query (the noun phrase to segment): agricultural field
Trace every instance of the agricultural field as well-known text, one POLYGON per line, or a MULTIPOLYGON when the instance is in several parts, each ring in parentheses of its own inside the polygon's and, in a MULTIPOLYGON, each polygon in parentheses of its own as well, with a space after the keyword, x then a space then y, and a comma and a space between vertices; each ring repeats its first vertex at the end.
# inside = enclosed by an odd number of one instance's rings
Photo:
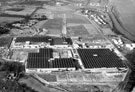
POLYGON ((39 9, 34 13, 37 14, 43 14, 50 13, 52 12, 46 9, 39 9))
POLYGON ((80 82, 84 81, 83 73, 77 72, 73 72, 75 73, 69 73, 68 76, 69 80, 72 81, 80 82))
POLYGON ((13 11, 18 12, 24 10, 23 8, 10 8, 6 10, 11 11, 13 11))
POLYGON ((89 34, 86 28, 82 25, 76 25, 78 26, 74 26, 68 27, 68 32, 71 37, 81 37, 79 36, 84 37, 88 37, 89 35, 89 34))
POLYGON ((0 17, 0 23, 11 23, 16 21, 20 21, 24 19, 25 18, 21 18, 11 17, 0 17))
POLYGON ((29 5, 42 6, 45 2, 47 4, 49 2, 45 1, 41 1, 29 0, 31 1, 18 2, 16 4, 25 5, 29 5))
POLYGON ((104 35, 115 35, 115 33, 109 28, 102 28, 102 31, 104 35))
POLYGON ((64 6, 59 6, 61 7, 57 6, 49 6, 45 5, 44 8, 50 11, 55 12, 66 12, 73 11, 70 7, 64 6))
POLYGON ((43 85, 41 82, 36 79, 32 77, 28 77, 30 78, 25 79, 27 78, 23 78, 19 80, 20 85, 21 84, 25 84, 32 89, 38 92, 63 92, 63 91, 56 89, 55 88, 43 85))
POLYGON ((65 85, 59 85, 61 88, 66 89, 70 92, 111 92, 111 87, 107 85, 94 85, 80 84, 73 85, 71 84, 67 84, 69 85, 63 84, 65 85))
POLYGON ((49 82, 57 82, 57 78, 56 75, 48 74, 38 74, 38 76, 44 79, 49 82))
POLYGON ((12 37, 1 37, 0 40, 0 47, 5 46, 10 46, 11 40, 12 42, 12 37))
POLYGON ((24 16, 32 14, 32 12, 37 8, 31 7, 27 7, 23 10, 19 11, 8 10, 10 9, 4 11, 6 12, 3 13, 14 15, 23 15, 24 16))
POLYGON ((84 24, 84 26, 87 30, 88 31, 90 36, 98 35, 99 33, 96 29, 92 24, 84 24))
POLYGON ((58 73, 57 76, 57 81, 67 81, 67 76, 65 72, 60 72, 62 73, 58 73))
POLYGON ((10 30, 12 31, 9 33, 13 36, 30 36, 36 34, 36 29, 32 28, 20 30, 22 29, 19 29, 14 28, 10 30))
POLYGON ((44 20, 40 21, 36 24, 33 26, 31 27, 33 28, 37 28, 38 29, 43 27, 43 26, 47 21, 48 20, 44 20))
POLYGON ((27 58, 28 53, 27 55, 27 53, 22 51, 23 52, 17 51, 13 51, 13 55, 11 57, 12 60, 17 60, 21 61, 22 60, 26 60, 27 58))
POLYGON ((51 11, 47 9, 38 9, 33 16, 45 15, 48 19, 52 19, 53 17, 53 15, 51 11))
POLYGON ((29 87, 39 92, 45 92, 43 91, 49 92, 49 88, 48 88, 43 85, 38 81, 32 77, 28 77, 30 78, 25 79, 27 78, 23 78, 19 80, 20 85, 21 84, 25 84, 29 87))
POLYGON ((66 14, 66 17, 67 23, 71 23, 82 24, 89 24, 90 22, 84 17, 80 15, 72 14, 66 14))
POLYGON ((45 23, 43 24, 42 28, 44 28, 48 30, 49 31, 48 34, 59 35, 60 35, 63 27, 63 23, 62 19, 58 18, 56 19, 50 19, 45 23))

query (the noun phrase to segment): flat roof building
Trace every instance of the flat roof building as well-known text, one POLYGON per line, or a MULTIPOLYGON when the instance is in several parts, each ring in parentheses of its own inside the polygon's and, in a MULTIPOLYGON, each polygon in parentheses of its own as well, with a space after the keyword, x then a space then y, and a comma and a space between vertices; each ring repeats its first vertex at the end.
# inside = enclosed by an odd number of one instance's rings
MULTIPOLYGON (((64 70, 73 70, 77 69, 78 65, 79 65, 77 60, 72 58, 73 57, 68 58, 70 57, 64 57, 54 58, 56 57, 52 55, 54 55, 53 52, 54 52, 53 49, 49 48, 41 48, 43 49, 39 49, 39 53, 29 53, 28 56, 26 63, 26 72, 33 71, 37 72, 40 71, 38 72, 43 71, 47 71, 45 70, 49 71, 53 71, 64 70)), ((56 49, 55 52, 56 54, 56 49)), ((58 53, 60 53, 59 51, 58 53)))
POLYGON ((43 36, 37 37, 39 36, 35 37, 37 36, 33 37, 18 37, 15 39, 15 43, 23 43, 29 41, 30 43, 34 43, 37 42, 38 43, 43 42, 50 43, 52 45, 64 45, 64 44, 68 45, 72 45, 72 41, 71 38, 57 37, 47 36, 43 36))
POLYGON ((113 52, 109 50, 111 49, 77 49, 78 52, 82 62, 85 68, 86 69, 105 68, 122 68, 126 67, 125 65, 120 58, 121 57, 119 57, 113 52))

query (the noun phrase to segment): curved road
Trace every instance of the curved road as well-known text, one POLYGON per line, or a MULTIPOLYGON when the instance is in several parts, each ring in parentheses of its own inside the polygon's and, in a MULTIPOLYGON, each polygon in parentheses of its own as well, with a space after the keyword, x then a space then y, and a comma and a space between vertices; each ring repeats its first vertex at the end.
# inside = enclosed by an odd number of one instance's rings
POLYGON ((135 11, 134 13, 135 7, 135 0, 110 0, 109 4, 116 7, 115 9, 116 9, 117 16, 119 20, 120 20, 127 32, 125 32, 125 33, 121 31, 121 33, 124 33, 125 35, 126 36, 131 40, 135 41, 135 29, 134 31, 135 27, 135 11), (129 34, 129 33, 133 35, 126 35, 128 34, 129 34))

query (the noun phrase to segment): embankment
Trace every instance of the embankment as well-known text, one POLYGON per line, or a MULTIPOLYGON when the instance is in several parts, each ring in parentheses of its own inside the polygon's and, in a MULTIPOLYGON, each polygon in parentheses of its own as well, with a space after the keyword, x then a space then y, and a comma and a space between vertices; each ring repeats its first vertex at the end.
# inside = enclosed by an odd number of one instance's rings
POLYGON ((117 9, 114 7, 112 7, 112 8, 108 13, 112 21, 113 25, 113 31, 118 34, 120 34, 129 39, 130 40, 135 42, 135 34, 134 36, 131 32, 130 34, 130 30, 128 30, 125 28, 120 20, 120 19, 117 9))

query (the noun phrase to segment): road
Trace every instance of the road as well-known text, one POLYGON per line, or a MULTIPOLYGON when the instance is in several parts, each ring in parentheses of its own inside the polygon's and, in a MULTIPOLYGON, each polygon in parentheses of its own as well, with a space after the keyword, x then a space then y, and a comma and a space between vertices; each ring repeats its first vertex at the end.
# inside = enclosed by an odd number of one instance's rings
POLYGON ((37 7, 30 15, 31 18, 37 11, 38 10, 43 7, 37 7))

